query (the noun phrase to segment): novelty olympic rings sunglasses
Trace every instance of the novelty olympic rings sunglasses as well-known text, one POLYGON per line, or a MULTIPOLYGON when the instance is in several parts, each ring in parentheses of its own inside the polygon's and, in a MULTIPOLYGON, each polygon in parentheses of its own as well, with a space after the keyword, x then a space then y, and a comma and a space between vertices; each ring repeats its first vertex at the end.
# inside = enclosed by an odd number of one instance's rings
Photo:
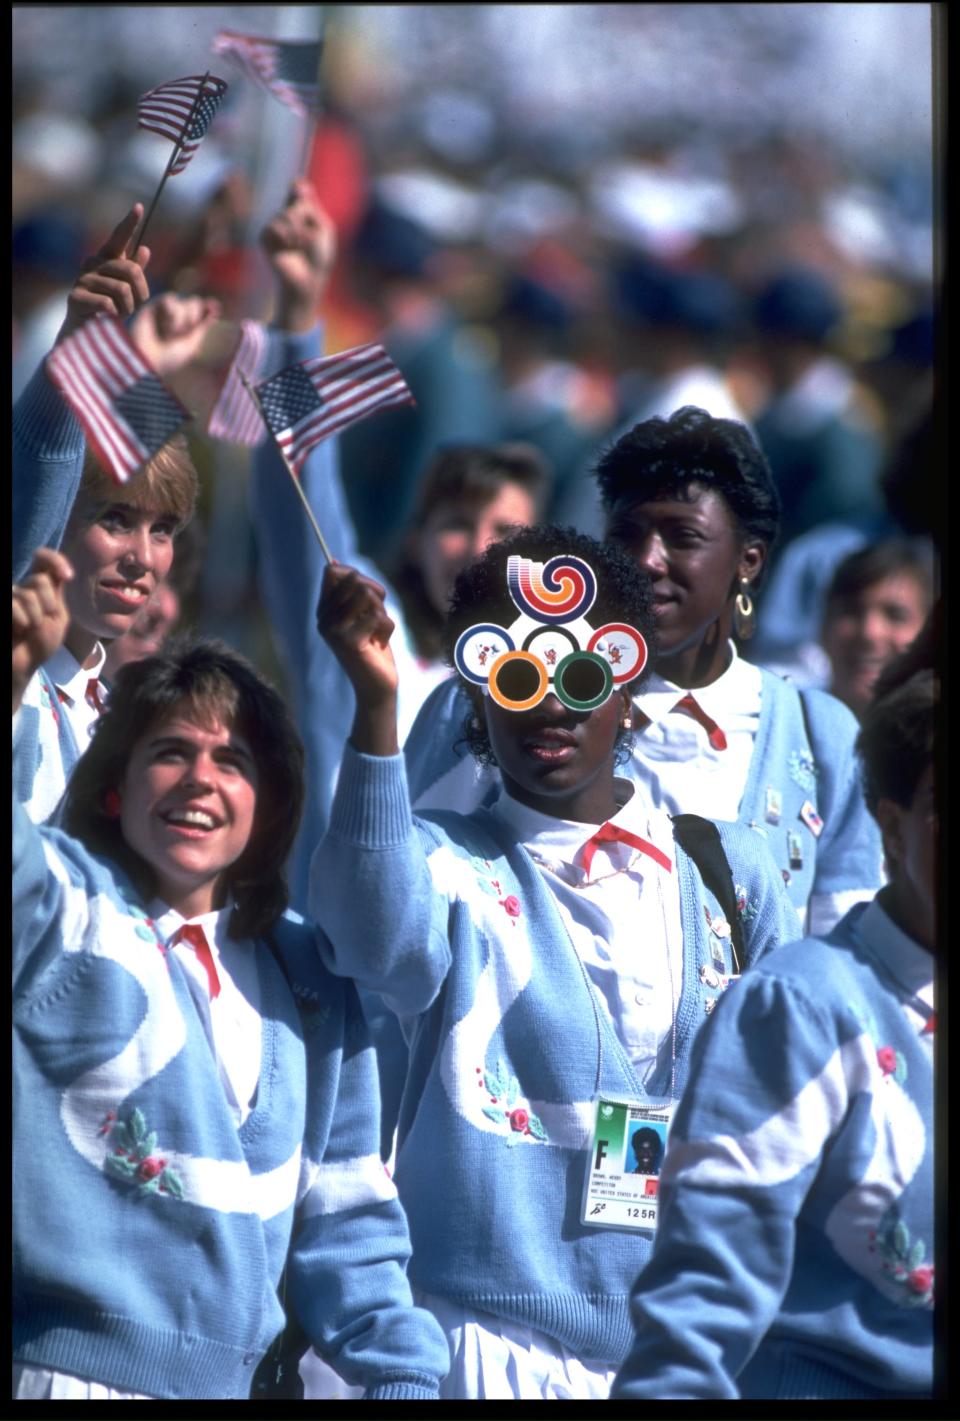
POLYGON ((649 652, 640 632, 626 623, 607 623, 595 630, 585 618, 596 598, 597 579, 590 565, 574 555, 559 555, 542 564, 514 555, 507 560, 508 591, 520 614, 508 628, 492 623, 478 623, 465 630, 457 640, 454 655, 456 669, 467 681, 483 687, 498 705, 517 712, 534 708, 551 690, 565 706, 575 711, 591 711, 604 703, 618 686, 630 682, 643 670, 649 652))

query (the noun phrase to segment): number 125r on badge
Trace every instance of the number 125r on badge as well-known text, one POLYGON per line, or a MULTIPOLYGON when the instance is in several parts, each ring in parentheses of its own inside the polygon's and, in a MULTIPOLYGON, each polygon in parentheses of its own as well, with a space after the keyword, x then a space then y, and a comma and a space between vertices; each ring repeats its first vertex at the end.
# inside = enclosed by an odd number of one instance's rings
POLYGON ((584 1194, 582 1221, 591 1226, 636 1229, 651 1231, 657 1228, 659 1178, 670 1121, 671 1107, 602 1098, 596 1101, 594 1129, 584 1194))

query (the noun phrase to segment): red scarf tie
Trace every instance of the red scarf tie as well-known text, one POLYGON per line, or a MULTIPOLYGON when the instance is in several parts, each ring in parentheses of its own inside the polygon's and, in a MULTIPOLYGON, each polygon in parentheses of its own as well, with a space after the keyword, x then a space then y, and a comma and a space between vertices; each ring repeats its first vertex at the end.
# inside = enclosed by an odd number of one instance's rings
POLYGON ((686 693, 672 709, 687 713, 705 729, 708 735, 709 742, 714 749, 721 751, 727 749, 727 742, 725 734, 715 721, 702 709, 691 694, 686 693))
POLYGON ((100 689, 100 683, 98 678, 92 678, 88 681, 85 694, 85 698, 89 706, 94 709, 101 714, 105 708, 105 704, 100 689))
POLYGON ((623 828, 608 822, 601 825, 597 832, 583 845, 582 856, 585 875, 589 878, 591 866, 596 849, 602 844, 614 842, 623 842, 646 854, 667 871, 672 871, 672 860, 653 844, 623 828))
POLYGON ((187 924, 176 931, 169 943, 170 948, 181 941, 192 947, 207 976, 210 997, 214 998, 220 993, 220 983, 212 953, 203 929, 200 925, 187 924))

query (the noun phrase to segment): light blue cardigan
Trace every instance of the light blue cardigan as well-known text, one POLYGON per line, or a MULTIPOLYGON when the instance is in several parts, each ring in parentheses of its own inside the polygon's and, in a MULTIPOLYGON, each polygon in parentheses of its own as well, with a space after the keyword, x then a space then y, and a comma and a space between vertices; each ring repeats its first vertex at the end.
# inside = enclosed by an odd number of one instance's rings
POLYGON ((345 1378, 378 1399, 433 1399, 449 1362, 447 1346, 432 1316, 413 1307, 405 1274, 410 1242, 403 1211, 380 1161, 376 1067, 355 991, 321 968, 315 929, 290 914, 277 922, 273 935, 283 970, 265 941, 256 942, 263 1028, 261 1072, 255 1109, 239 1129, 227 1105, 215 1062, 180 963, 164 951, 130 884, 111 863, 92 856, 60 830, 35 826, 14 800, 13 838, 14 1206, 14 1359, 161 1398, 246 1398, 256 1366, 284 1321, 276 1289, 289 1250, 288 1295, 311 1341, 345 1378))
POLYGON ((652 1261, 638 1280, 631 1307, 637 1336, 611 1394, 616 1398, 923 1398, 931 1395, 933 1347, 933 1066, 926 1010, 912 1004, 932 979, 932 956, 898 930, 876 902, 854 907, 826 939, 794 942, 770 954, 722 1001, 695 1045, 687 1089, 673 1127, 661 1176, 662 1223, 652 1261))
MULTIPOLYGON (((650 1234, 589 1229, 579 1219, 593 1098, 598 1091, 642 1099, 670 1092, 671 1063, 668 1040, 647 1090, 640 1083, 573 947, 551 893, 530 856, 486 810, 416 819, 410 809, 402 756, 379 758, 359 754, 347 745, 327 834, 318 848, 312 867, 312 910, 326 935, 320 942, 329 969, 381 994, 399 1018, 409 1045, 409 1068, 401 1108, 396 1179, 410 1222, 414 1252, 409 1273, 416 1287, 479 1311, 490 1312, 547 1333, 582 1356, 617 1365, 629 1342, 628 1291, 651 1250, 650 1234), (519 1110, 535 1119, 539 1133, 526 1133, 519 1110)), ((731 971, 730 936, 714 936, 707 923, 723 914, 686 854, 676 849, 684 943, 683 981, 676 1021, 675 1090, 682 1091, 692 1042, 718 992, 711 948, 721 950, 731 971)), ((752 963, 775 942, 798 936, 798 921, 762 840, 739 825, 720 825, 724 846, 744 885, 747 962, 752 963)))

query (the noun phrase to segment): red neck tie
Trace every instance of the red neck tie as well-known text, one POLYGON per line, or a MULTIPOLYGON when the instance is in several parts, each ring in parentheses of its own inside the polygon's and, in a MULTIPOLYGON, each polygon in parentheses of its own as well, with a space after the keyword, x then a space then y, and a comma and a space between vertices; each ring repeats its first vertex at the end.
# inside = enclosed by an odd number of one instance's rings
POLYGON ((99 713, 102 713, 105 707, 100 688, 100 683, 98 678, 92 678, 88 681, 85 694, 85 698, 89 706, 94 709, 99 713))
POLYGON ((602 844, 614 842, 623 842, 646 854, 667 871, 672 871, 672 860, 653 844, 619 826, 606 821, 598 830, 583 846, 582 857, 585 875, 588 879, 596 848, 602 844))
POLYGON ((676 711, 682 711, 688 714, 694 719, 707 731, 709 742, 714 749, 721 751, 727 749, 727 742, 725 734, 713 719, 705 713, 691 694, 686 693, 673 708, 676 711))
POLYGON ((214 998, 220 993, 220 983, 212 953, 202 927, 189 924, 177 930, 171 939, 169 947, 183 941, 193 948, 199 961, 206 972, 210 997, 214 998))

